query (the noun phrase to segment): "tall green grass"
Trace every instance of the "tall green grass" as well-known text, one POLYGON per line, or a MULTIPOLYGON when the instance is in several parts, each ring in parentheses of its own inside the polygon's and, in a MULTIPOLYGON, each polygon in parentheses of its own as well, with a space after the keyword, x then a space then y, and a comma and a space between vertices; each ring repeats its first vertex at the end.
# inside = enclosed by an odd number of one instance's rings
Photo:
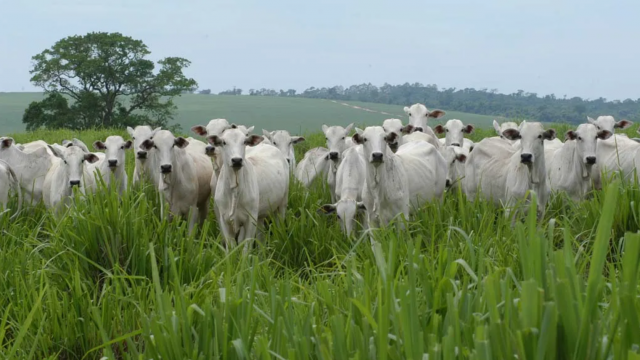
MULTIPOLYGON (((335 218, 316 214, 318 206, 329 201, 327 187, 317 183, 310 192, 292 184, 286 220, 272 222, 264 242, 245 255, 241 247, 226 253, 212 214, 201 233, 190 235, 185 222, 160 219, 158 198, 150 185, 132 189, 121 199, 103 191, 85 198, 77 193, 74 207, 57 219, 41 206, 27 209, 14 221, 0 217, 0 359, 344 359, 640 359, 640 328, 638 280, 640 253, 640 187, 616 180, 583 204, 575 205, 562 195, 553 196, 544 219, 536 223, 535 211, 514 226, 492 203, 468 201, 460 192, 447 193, 443 205, 429 204, 409 220, 406 232, 380 229, 367 236, 345 239, 335 218)), ((51 132, 15 135, 20 143, 39 137, 53 143, 76 135, 90 145, 91 141, 108 136, 110 131, 78 133, 51 132)), ((324 141, 321 135, 310 134, 297 154, 324 141)), ((128 171, 132 171, 132 155, 128 153, 128 171)), ((476 139, 491 134, 479 132, 476 139)))

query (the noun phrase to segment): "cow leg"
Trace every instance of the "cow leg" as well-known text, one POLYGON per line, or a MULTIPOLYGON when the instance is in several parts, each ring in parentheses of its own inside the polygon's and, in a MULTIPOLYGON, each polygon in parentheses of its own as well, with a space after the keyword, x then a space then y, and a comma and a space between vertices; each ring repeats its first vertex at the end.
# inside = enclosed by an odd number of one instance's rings
POLYGON ((189 234, 193 234, 193 231, 195 227, 195 225, 198 220, 199 214, 199 210, 197 206, 192 206, 190 207, 187 215, 189 220, 189 234))
POLYGON ((208 205, 209 201, 208 197, 206 201, 202 203, 197 206, 198 212, 198 224, 201 229, 203 226, 208 214, 208 205))
POLYGON ((218 222, 220 231, 223 236, 224 239, 226 244, 227 251, 235 247, 236 245, 236 241, 235 236, 236 234, 231 233, 231 230, 228 222, 220 216, 218 222))

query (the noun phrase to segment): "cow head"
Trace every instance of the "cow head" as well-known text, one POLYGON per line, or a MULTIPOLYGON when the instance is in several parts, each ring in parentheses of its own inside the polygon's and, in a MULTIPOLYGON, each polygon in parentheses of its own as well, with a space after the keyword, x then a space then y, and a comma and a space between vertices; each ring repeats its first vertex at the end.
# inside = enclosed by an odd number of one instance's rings
POLYGON ((119 167, 124 166, 125 162, 125 150, 130 149, 132 145, 132 141, 125 141, 122 137, 118 136, 108 136, 105 142, 99 141, 94 141, 93 146, 96 150, 105 151, 105 160, 110 168, 114 170, 119 167))
POLYGON ((436 109, 437 110, 429 111, 423 104, 417 103, 409 107, 404 107, 404 111, 409 117, 409 123, 414 127, 415 131, 419 131, 424 132, 428 125, 428 118, 439 118, 445 115, 444 111, 436 109))
POLYGON ((143 149, 142 146, 143 142, 147 140, 153 140, 154 136, 157 132, 161 130, 160 126, 154 129, 149 126, 144 125, 138 126, 134 129, 130 127, 127 127, 127 131, 132 138, 133 142, 133 148, 137 159, 143 161, 148 158, 148 150, 143 149))
POLYGON ((263 136, 253 135, 248 136, 238 129, 230 129, 223 132, 220 136, 216 135, 209 136, 208 139, 209 143, 222 150, 223 158, 223 164, 236 171, 242 168, 245 163, 245 154, 246 146, 255 146, 264 140, 263 136))
POLYGON ((294 160, 294 151, 293 146, 301 142, 305 141, 305 138, 301 136, 291 136, 289 132, 285 130, 279 130, 270 132, 264 129, 263 128, 263 133, 264 137, 268 139, 272 145, 279 149, 289 164, 294 160))
MULTIPOLYGON (((530 171, 535 162, 544 161, 544 140, 555 140, 556 134, 555 129, 544 129, 541 123, 537 122, 529 122, 523 121, 520 125, 518 130, 514 129, 506 129, 503 133, 506 139, 515 141, 516 140, 520 140, 520 159, 521 163, 526 165, 530 169, 530 171)), ((537 171, 531 171, 533 183, 539 182, 539 175, 537 171)))
POLYGON ((445 125, 438 125, 433 129, 436 134, 445 134, 445 146, 456 146, 461 147, 464 143, 464 135, 473 133, 474 129, 474 126, 470 124, 464 126, 463 122, 457 119, 452 119, 447 121, 445 125))
POLYGON ((383 123, 382 127, 386 135, 386 140, 388 145, 391 150, 395 153, 399 147, 402 143, 402 138, 403 134, 409 134, 413 129, 412 125, 403 126, 401 119, 386 119, 383 123))
POLYGON ((363 152, 365 160, 377 167, 384 162, 387 155, 387 141, 393 141, 393 139, 389 139, 381 126, 371 126, 362 130, 356 127, 356 134, 353 135, 353 141, 357 144, 363 145, 363 152))
POLYGON ((616 122, 613 116, 607 116, 600 116, 595 120, 590 117, 587 117, 588 123, 593 124, 597 130, 605 130, 609 131, 613 133, 617 129, 625 129, 631 126, 633 122, 626 120, 621 120, 616 122))
POLYGON ((496 131, 497 135, 501 138, 505 140, 508 140, 504 137, 503 132, 508 129, 518 129, 518 125, 514 122, 504 122, 500 125, 494 118, 493 122, 493 126, 496 131))
POLYGON ((469 152, 466 148, 462 147, 454 146, 447 146, 442 150, 442 154, 447 164, 448 170, 447 172, 446 185, 447 188, 451 188, 455 186, 458 182, 464 175, 464 165, 468 156, 469 156, 469 152))
POLYGON ((591 168, 597 161, 596 155, 597 151, 597 139, 605 140, 612 136, 612 132, 605 130, 598 130, 594 124, 580 124, 576 130, 570 130, 565 133, 565 141, 575 141, 576 151, 583 164, 583 177, 588 177, 591 168))
POLYGON ((336 214, 340 223, 343 233, 349 236, 353 233, 356 223, 356 216, 359 211, 365 211, 366 209, 365 205, 361 202, 351 199, 342 199, 334 204, 324 204, 317 212, 324 214, 336 214))
POLYGON ((69 186, 79 186, 81 183, 85 162, 94 163, 100 159, 93 153, 86 153, 79 147, 75 146, 65 147, 48 145, 49 148, 55 156, 63 160, 61 165, 69 180, 69 186))
POLYGON ((141 149, 145 151, 155 150, 157 153, 160 174, 170 174, 173 170, 176 163, 176 149, 184 149, 189 143, 187 140, 181 137, 175 137, 170 131, 164 130, 159 130, 154 136, 153 140, 149 139, 145 140, 141 145, 141 149))
POLYGON ((328 126, 323 124, 322 127, 323 133, 325 134, 327 147, 329 150, 329 159, 335 162, 337 162, 341 159, 342 153, 346 150, 348 146, 345 140, 351 130, 353 126, 353 123, 344 128, 340 126, 328 126))

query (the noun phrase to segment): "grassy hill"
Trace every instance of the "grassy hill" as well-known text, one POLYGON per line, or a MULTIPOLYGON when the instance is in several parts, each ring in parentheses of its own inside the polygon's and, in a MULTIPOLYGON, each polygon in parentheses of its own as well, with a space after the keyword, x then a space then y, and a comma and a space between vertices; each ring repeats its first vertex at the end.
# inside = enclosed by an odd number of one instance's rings
MULTIPOLYGON (((285 129, 295 133, 317 132, 323 123, 336 125, 354 122, 360 125, 380 124, 385 118, 396 117, 407 120, 401 106, 353 102, 346 105, 338 102, 316 99, 237 96, 210 96, 191 94, 177 98, 175 102, 178 107, 178 112, 175 121, 181 124, 185 132, 194 125, 205 124, 212 118, 225 118, 234 123, 255 125, 257 130, 264 128, 271 130, 285 129)), ((31 102, 43 99, 42 93, 0 93, 0 134, 23 132, 25 128, 21 121, 24 110, 31 102)), ((480 127, 490 127, 494 117, 450 111, 442 120, 457 118, 480 127)))

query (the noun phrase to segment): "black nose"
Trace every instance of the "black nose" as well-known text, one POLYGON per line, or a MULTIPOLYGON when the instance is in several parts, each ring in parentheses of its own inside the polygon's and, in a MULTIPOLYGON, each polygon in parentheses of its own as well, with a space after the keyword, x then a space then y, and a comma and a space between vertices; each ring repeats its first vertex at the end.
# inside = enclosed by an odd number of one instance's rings
POLYGON ((592 165, 596 163, 596 157, 594 156, 590 156, 586 157, 586 163, 590 165, 592 165))
POLYGON ((450 179, 446 179, 446 187, 450 187, 451 185, 451 181, 450 179))
POLYGON ((460 144, 458 143, 451 143, 451 146, 455 146, 460 147, 460 144))
POLYGON ((215 147, 210 145, 205 148, 205 154, 210 156, 214 154, 215 152, 215 147))
POLYGON ((423 132, 423 128, 421 127, 415 127, 414 130, 415 131, 423 132))
POLYGON ((170 173, 172 170, 172 165, 168 164, 164 165, 162 165, 160 166, 162 174, 163 173, 170 173))
POLYGON ((138 151, 137 153, 137 157, 140 159, 146 159, 147 157, 147 151, 138 151))
POLYGON ((383 153, 379 152, 375 152, 373 153, 372 154, 372 162, 382 162, 383 160, 383 153))
POLYGON ((241 158, 233 158, 231 159, 232 167, 237 168, 242 167, 243 163, 243 159, 241 158))
POLYGON ((532 154, 523 153, 522 155, 521 153, 521 162, 524 163, 531 163, 533 158, 532 154))
POLYGON ((338 152, 330 152, 329 154, 329 158, 332 160, 337 160, 338 158, 338 154, 339 156, 338 152))
POLYGON ((116 167, 117 165, 117 160, 110 160, 112 159, 108 160, 108 163, 109 167, 116 167))
POLYGON ((71 180, 70 183, 71 186, 74 187, 72 186, 76 186, 80 185, 80 180, 71 180))

